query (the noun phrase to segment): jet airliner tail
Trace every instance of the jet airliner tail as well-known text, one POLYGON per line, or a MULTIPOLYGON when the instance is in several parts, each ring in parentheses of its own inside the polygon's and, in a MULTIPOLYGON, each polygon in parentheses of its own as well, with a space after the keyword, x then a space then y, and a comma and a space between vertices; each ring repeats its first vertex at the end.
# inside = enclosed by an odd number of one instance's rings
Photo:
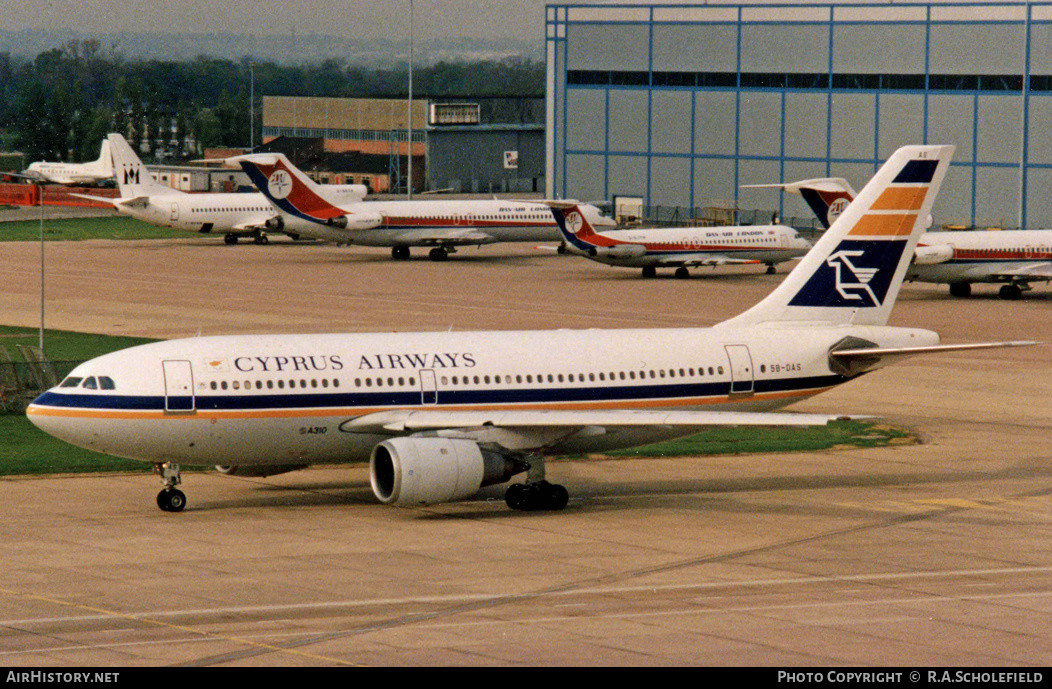
POLYGON ((131 199, 152 195, 181 193, 178 190, 162 185, 154 180, 145 166, 122 135, 115 133, 110 133, 107 138, 110 147, 115 175, 122 199, 131 199))
POLYGON ((753 308, 721 325, 751 325, 766 322, 802 321, 834 324, 885 325, 904 278, 919 238, 925 229, 935 197, 948 168, 954 146, 906 146, 895 152, 776 290, 753 308))
POLYGON ((600 238, 580 206, 574 201, 546 201, 545 203, 552 209, 553 215, 565 242, 571 247, 583 253, 592 253, 598 245, 596 240, 600 238))
POLYGON ((280 210, 290 215, 315 223, 330 224, 335 219, 344 217, 347 211, 336 206, 326 199, 319 185, 291 163, 283 153, 263 153, 238 156, 230 159, 226 162, 240 164, 255 186, 280 210))

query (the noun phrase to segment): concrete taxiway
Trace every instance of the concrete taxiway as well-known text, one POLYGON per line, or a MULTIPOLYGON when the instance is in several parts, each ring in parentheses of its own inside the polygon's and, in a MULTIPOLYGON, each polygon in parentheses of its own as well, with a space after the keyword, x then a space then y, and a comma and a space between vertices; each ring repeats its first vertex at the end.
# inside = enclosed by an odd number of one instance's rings
MULTIPOLYGON (((516 513, 504 506, 500 487, 484 490, 477 499, 423 509, 389 509, 374 502, 365 466, 324 467, 263 479, 192 473, 183 476, 190 506, 181 514, 163 513, 153 503, 160 481, 149 474, 0 479, 0 663, 11 666, 302 665, 766 665, 1046 666, 1052 662, 1052 372, 1048 346, 913 358, 795 406, 794 410, 872 414, 914 430, 923 442, 909 446, 771 455, 553 461, 548 473, 571 491, 570 505, 561 513, 516 513)), ((47 327, 164 338, 223 333, 706 326, 732 316, 763 297, 785 275, 764 276, 762 267, 696 271, 694 280, 656 279, 525 246, 505 245, 462 251, 445 263, 391 261, 386 251, 273 241, 269 246, 223 246, 219 237, 173 241, 52 243, 47 245, 47 327)), ((1021 302, 1001 302, 992 286, 968 301, 949 298, 944 287, 906 285, 893 315, 893 324, 933 328, 948 342, 1018 339, 1052 340, 1052 289, 1039 286, 1021 302)), ((39 322, 39 246, 7 243, 0 255, 0 311, 4 324, 34 326, 39 322)))

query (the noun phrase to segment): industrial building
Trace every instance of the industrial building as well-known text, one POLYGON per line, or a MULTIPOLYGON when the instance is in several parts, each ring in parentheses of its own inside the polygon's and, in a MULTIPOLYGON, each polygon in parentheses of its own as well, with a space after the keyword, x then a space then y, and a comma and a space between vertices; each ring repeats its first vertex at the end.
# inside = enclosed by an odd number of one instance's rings
MULTIPOLYGON (((414 191, 495 192, 544 191, 544 99, 535 98, 456 97, 414 99, 412 106, 412 171, 414 191)), ((410 166, 408 162, 410 123, 409 105, 405 99, 355 99, 298 97, 263 97, 263 141, 269 143, 282 136, 291 139, 320 139, 327 153, 359 153, 361 162, 372 161, 368 170, 340 170, 340 177, 331 179, 335 183, 366 183, 375 191, 404 192, 410 166), (387 157, 386 169, 376 170, 376 158, 387 157)))
POLYGON ((1052 3, 735 3, 712 0, 704 4, 552 4, 546 8, 547 94, 546 177, 550 194, 592 199, 639 197, 645 206, 681 207, 692 213, 711 206, 778 211, 783 217, 809 216, 800 198, 768 189, 745 189, 741 186, 839 175, 859 190, 893 150, 904 144, 956 144, 956 156, 933 212, 936 224, 985 227, 1052 227, 1052 27, 1052 3))

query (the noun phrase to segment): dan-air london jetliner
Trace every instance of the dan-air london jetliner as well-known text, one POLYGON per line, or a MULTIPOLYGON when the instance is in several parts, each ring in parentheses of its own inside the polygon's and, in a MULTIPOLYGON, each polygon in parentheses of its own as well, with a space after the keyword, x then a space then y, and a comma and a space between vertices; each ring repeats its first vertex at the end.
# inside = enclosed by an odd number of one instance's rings
POLYGON ((553 208, 569 251, 612 266, 642 268, 643 277, 655 277, 657 268, 674 267, 676 278, 688 278, 690 267, 753 264, 767 264, 769 274, 776 272, 775 265, 806 254, 812 245, 791 228, 780 224, 747 226, 640 228, 596 232, 585 213, 571 202, 548 202, 553 208))
MULTIPOLYGON (((297 232, 309 236, 342 244, 390 247, 394 260, 407 260, 410 256, 410 247, 430 246, 429 259, 442 262, 460 246, 477 246, 498 242, 561 241, 561 235, 550 209, 541 201, 487 199, 463 200, 374 201, 338 204, 324 197, 324 187, 315 183, 280 153, 263 153, 228 158, 227 163, 239 163, 255 185, 273 204, 284 224, 294 224, 297 232)), ((580 204, 580 209, 596 227, 607 229, 616 225, 612 219, 603 217, 594 205, 580 204)))
POLYGON ((29 419, 46 432, 80 447, 154 463, 166 483, 156 502, 167 512, 184 509, 178 464, 222 466, 224 470, 267 476, 313 464, 369 461, 372 489, 381 502, 400 506, 439 503, 470 497, 482 486, 501 483, 524 471, 527 480, 507 488, 506 503, 515 509, 562 509, 569 499, 565 488, 545 481, 545 455, 600 451, 696 433, 715 426, 824 424, 837 416, 785 414, 771 411, 838 386, 900 357, 928 352, 1024 344, 1006 342, 940 346, 937 332, 886 325, 918 238, 952 154, 953 147, 913 146, 898 150, 814 248, 769 296, 741 315, 707 329, 567 330, 518 332, 449 332, 201 337, 148 344, 101 356, 77 367, 61 384, 38 397, 28 408, 29 419))

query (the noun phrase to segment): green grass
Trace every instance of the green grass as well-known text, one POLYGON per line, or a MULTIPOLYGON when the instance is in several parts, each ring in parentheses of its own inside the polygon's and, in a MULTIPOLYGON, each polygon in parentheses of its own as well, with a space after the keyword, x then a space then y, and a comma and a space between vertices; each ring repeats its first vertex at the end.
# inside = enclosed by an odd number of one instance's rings
MULTIPOLYGON (((875 447, 916 442, 916 437, 906 430, 872 422, 844 421, 820 427, 796 428, 720 428, 686 438, 607 454, 611 457, 648 457, 821 451, 837 447, 875 447)), ((63 473, 121 471, 148 471, 152 468, 147 463, 115 458, 74 447, 45 434, 32 425, 24 415, 0 415, 0 476, 63 473)), ((153 341, 145 338, 119 337, 61 331, 45 331, 45 350, 52 361, 81 361, 113 351, 153 341)), ((6 347, 17 362, 21 360, 13 345, 18 343, 37 346, 39 334, 35 329, 0 326, 0 346, 6 347)))
MULTIPOLYGON (((154 341, 147 338, 99 335, 46 329, 44 337, 44 349, 50 361, 83 361, 113 351, 154 341)), ((40 341, 38 328, 0 326, 0 347, 5 348, 13 361, 23 361, 15 346, 19 344, 37 347, 40 341)))
MULTIPOLYGON (((70 241, 94 239, 108 239, 123 240, 185 238, 194 236, 193 233, 155 226, 135 219, 123 216, 65 219, 44 219, 44 241, 70 241)), ((40 241, 40 220, 0 222, 0 241, 40 241)))
POLYGON ((152 466, 148 463, 117 458, 72 446, 39 430, 24 415, 0 415, 0 476, 102 472, 152 471, 152 466))
POLYGON ((700 455, 802 452, 826 450, 836 447, 880 447, 898 444, 910 444, 917 441, 915 436, 908 431, 883 424, 859 421, 837 421, 824 426, 795 428, 785 427, 719 428, 682 439, 608 453, 612 457, 650 457, 700 455))

